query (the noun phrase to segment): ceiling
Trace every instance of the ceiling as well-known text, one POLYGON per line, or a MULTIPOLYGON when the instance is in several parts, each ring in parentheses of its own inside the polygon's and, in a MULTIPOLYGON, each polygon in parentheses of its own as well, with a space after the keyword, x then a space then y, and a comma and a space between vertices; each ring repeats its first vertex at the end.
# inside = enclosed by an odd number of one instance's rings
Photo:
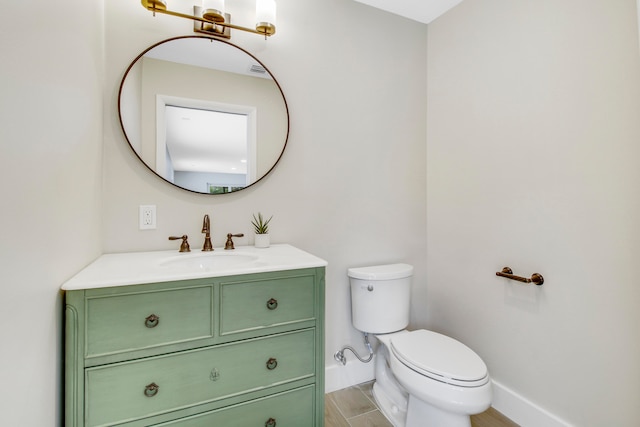
POLYGON ((210 68, 255 77, 272 78, 257 60, 233 45, 221 42, 217 43, 210 42, 197 43, 193 40, 205 41, 209 39, 194 37, 177 38, 168 43, 161 43, 145 53, 146 57, 200 67, 210 68))
POLYGON ((362 3, 398 15, 420 22, 427 24, 443 14, 464 0, 354 0, 362 3))
POLYGON ((166 143, 174 171, 213 173, 242 174, 247 174, 248 142, 248 119, 246 115, 223 112, 198 108, 167 105, 165 109, 166 133, 166 143))

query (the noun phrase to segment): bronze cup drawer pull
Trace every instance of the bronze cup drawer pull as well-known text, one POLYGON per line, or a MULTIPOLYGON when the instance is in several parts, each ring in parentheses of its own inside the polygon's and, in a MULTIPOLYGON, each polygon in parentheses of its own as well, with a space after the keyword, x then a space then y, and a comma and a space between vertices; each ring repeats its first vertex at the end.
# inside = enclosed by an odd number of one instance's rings
POLYGON ((266 366, 268 370, 274 370, 277 366, 278 364, 277 359, 273 358, 271 358, 266 362, 266 366))
POLYGON ((272 298, 267 301, 266 305, 269 310, 275 310, 278 306, 278 302, 276 299, 272 298))
POLYGON ((159 390, 159 386, 155 383, 148 384, 150 385, 145 386, 144 394, 148 397, 153 397, 157 394, 159 390))
POLYGON ((266 427, 276 427, 276 420, 274 418, 270 418, 266 421, 265 426, 266 427))
POLYGON ((148 328, 152 328, 156 327, 159 323, 159 316, 155 315, 156 314, 152 314, 145 318, 145 326, 148 328))

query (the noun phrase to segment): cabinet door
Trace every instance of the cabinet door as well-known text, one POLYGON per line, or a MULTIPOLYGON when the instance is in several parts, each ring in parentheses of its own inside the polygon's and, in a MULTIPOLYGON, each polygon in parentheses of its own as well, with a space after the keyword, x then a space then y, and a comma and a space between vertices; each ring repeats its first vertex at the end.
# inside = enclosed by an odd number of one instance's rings
POLYGON ((194 416, 156 425, 160 427, 210 427, 214 426, 227 427, 245 427, 249 426, 262 427, 314 427, 314 386, 289 391, 226 408, 194 416))

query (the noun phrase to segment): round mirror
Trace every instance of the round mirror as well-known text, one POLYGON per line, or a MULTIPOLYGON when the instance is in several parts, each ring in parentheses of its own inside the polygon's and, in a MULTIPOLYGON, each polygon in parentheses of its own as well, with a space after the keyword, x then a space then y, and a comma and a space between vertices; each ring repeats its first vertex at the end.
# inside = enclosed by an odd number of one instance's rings
POLYGON ((184 36, 163 41, 145 50, 129 66, 121 83, 118 100, 120 122, 127 141, 138 158, 154 173, 171 184, 193 192, 209 194, 221 194, 241 190, 257 182, 269 173, 280 159, 287 143, 289 128, 289 116, 286 101, 279 85, 265 66, 252 55, 240 48, 225 41, 201 36, 184 36))

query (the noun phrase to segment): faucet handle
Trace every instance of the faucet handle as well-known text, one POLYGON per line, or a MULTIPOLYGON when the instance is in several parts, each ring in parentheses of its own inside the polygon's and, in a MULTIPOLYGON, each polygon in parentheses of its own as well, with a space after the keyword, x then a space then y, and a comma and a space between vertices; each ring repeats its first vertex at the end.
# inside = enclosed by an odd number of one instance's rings
POLYGON ((232 239, 232 237, 244 237, 244 234, 242 233, 234 234, 228 233, 227 236, 227 240, 225 244, 225 250, 231 250, 235 249, 234 247, 234 243, 232 239))
POLYGON ((182 242, 180 246, 179 252, 190 252, 190 247, 188 241, 187 242, 188 237, 187 235, 183 235, 181 236, 169 236, 168 239, 171 240, 175 240, 182 239, 182 242))

